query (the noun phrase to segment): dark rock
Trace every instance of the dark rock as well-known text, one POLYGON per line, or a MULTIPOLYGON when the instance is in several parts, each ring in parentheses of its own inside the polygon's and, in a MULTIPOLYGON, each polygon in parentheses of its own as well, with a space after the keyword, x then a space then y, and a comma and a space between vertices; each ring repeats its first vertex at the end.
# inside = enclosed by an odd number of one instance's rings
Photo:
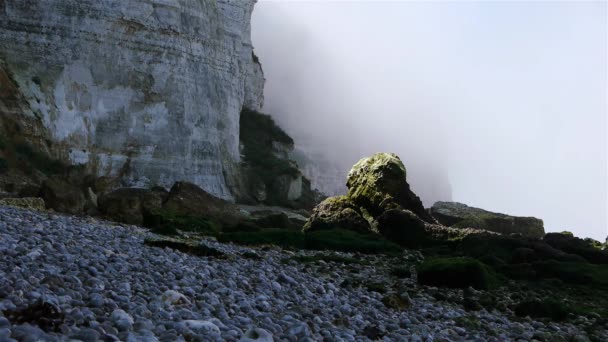
POLYGON ((176 182, 171 189, 168 197, 163 206, 163 210, 176 214, 197 217, 204 217, 226 225, 233 225, 239 222, 243 218, 235 205, 219 198, 213 196, 194 184, 186 182, 176 182))
POLYGON ((382 213, 377 219, 379 233, 389 240, 397 243, 403 246, 417 246, 421 245, 426 237, 425 224, 422 220, 409 210, 397 209, 391 209, 382 213))
POLYGON ((386 210, 399 208, 409 210, 425 221, 431 223, 436 223, 435 219, 425 210, 420 199, 411 190, 409 185, 406 180, 406 169, 399 157, 394 154, 384 153, 377 153, 371 157, 362 159, 350 170, 347 181, 348 193, 348 197, 360 207, 366 208, 372 216, 376 217, 386 210))
POLYGON ((98 205, 100 212, 114 220, 129 224, 142 225, 145 212, 157 211, 161 209, 162 205, 162 196, 159 192, 146 189, 132 188, 123 188, 111 192, 101 196, 98 200, 98 205))
POLYGON ((17 310, 5 312, 5 315, 13 325, 17 324, 30 323, 37 325, 44 330, 58 331, 59 327, 64 323, 65 316, 57 302, 52 300, 40 299, 35 303, 17 310))
POLYGON ((466 257, 455 257, 453 258, 441 258, 425 260, 417 269, 418 275, 418 281, 420 284, 440 287, 461 288, 466 288, 470 286, 476 289, 487 289, 495 285, 496 280, 495 275, 487 266, 475 259, 466 257))
POLYGON ((258 211, 253 214, 255 224, 261 227, 266 228, 290 228, 291 224, 288 215, 282 212, 262 211, 258 211))
POLYGON ((91 183, 91 190, 98 195, 102 195, 110 192, 119 186, 119 182, 118 178, 106 176, 102 176, 94 179, 91 183))
POLYGON ((360 209, 346 196, 330 197, 325 200, 314 208, 311 216, 305 225, 302 231, 313 231, 333 229, 342 229, 360 232, 370 232, 371 228, 370 224, 364 217, 360 209))
POLYGON ((368 338, 372 340, 376 340, 381 339, 386 335, 386 330, 383 328, 376 325, 368 325, 363 329, 362 334, 368 338))
POLYGON ((39 185, 31 184, 26 184, 20 189, 18 193, 18 197, 29 198, 39 197, 40 196, 41 188, 39 185))
POLYGON ((431 209, 431 214, 441 223, 447 226, 458 228, 471 228, 482 229, 503 234, 520 234, 526 237, 537 238, 542 238, 544 234, 543 220, 532 217, 519 217, 496 213, 477 208, 471 207, 461 203, 453 202, 436 202, 431 209))
POLYGON ((53 176, 43 182, 41 190, 41 196, 45 201, 47 208, 51 208, 59 212, 71 214, 81 214, 85 206, 86 199, 84 193, 80 188, 65 181, 59 176, 53 176))
POLYGON ((590 239, 580 239, 570 234, 558 233, 547 233, 543 239, 544 242, 551 246, 564 252, 580 256, 589 262, 599 264, 608 264, 608 251, 602 249, 600 242, 590 239))

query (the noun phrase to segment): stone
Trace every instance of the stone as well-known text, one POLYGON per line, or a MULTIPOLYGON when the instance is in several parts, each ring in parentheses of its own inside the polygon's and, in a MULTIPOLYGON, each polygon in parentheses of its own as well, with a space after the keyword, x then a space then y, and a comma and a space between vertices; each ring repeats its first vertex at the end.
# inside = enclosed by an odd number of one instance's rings
POLYGON ((44 211, 46 208, 44 200, 42 198, 34 197, 29 198, 8 198, 0 199, 0 205, 3 205, 17 207, 32 210, 44 211))
POLYGON ((539 239, 543 237, 545 233, 542 220, 532 217, 519 217, 487 211, 483 209, 468 206, 465 204, 454 202, 436 202, 431 208, 430 212, 438 221, 444 225, 457 228, 471 228, 482 229, 503 234, 520 234, 527 237, 539 239))
POLYGON ((113 323, 116 328, 120 331, 126 331, 131 330, 134 323, 133 317, 121 309, 116 309, 111 313, 110 319, 113 323))
POLYGON ((162 196, 157 192, 146 189, 132 188, 123 188, 111 192, 101 196, 98 201, 98 206, 101 213, 116 221, 129 224, 140 225, 143 223, 144 213, 161 210, 162 204, 162 196))
POLYGON ((332 229, 337 228, 362 232, 368 232, 372 229, 369 222, 364 217, 360 209, 346 196, 339 196, 326 199, 314 208, 312 214, 304 226, 302 231, 314 231, 332 229))
POLYGON ((177 180, 187 180, 205 188, 210 194, 229 200, 233 198, 224 178, 239 170, 231 167, 239 162, 239 120, 241 108, 262 109, 264 76, 251 44, 251 17, 255 0, 234 1, 230 0, 198 1, 167 0, 152 2, 145 0, 121 1, 72 0, 24 1, 2 1, 0 7, 0 40, 3 44, 1 71, 0 125, 19 123, 19 134, 39 146, 49 146, 51 155, 62 156, 68 163, 84 165, 100 177, 118 175, 126 186, 148 186, 157 184, 168 187, 177 180))
POLYGON ((389 294, 384 296, 382 299, 382 303, 387 307, 391 309, 398 310, 402 310, 407 308, 411 306, 411 301, 407 295, 407 297, 399 295, 392 293, 394 294, 389 294))
POLYGON ((59 176, 53 176, 43 182, 41 190, 41 196, 44 200, 47 207, 59 212, 71 214, 79 214, 83 212, 86 200, 83 191, 79 188, 65 181, 59 176))
POLYGON ((425 210, 421 201, 411 190, 409 185, 406 180, 406 169, 403 163, 397 155, 389 153, 378 153, 368 158, 363 158, 353 166, 349 173, 347 178, 348 196, 355 204, 368 210, 372 216, 376 217, 386 210, 399 208, 409 210, 426 222, 435 223, 435 219, 425 210))
POLYGON ((188 305, 190 304, 190 300, 184 295, 177 291, 173 290, 168 290, 163 293, 161 297, 161 301, 166 305, 168 306, 181 305, 188 305))
POLYGON ((237 207, 231 203, 225 201, 210 194, 201 188, 194 184, 186 182, 176 182, 171 189, 167 201, 163 204, 163 209, 174 214, 202 217, 213 220, 228 225, 234 225, 240 220, 242 216, 239 212, 237 207))
POLYGON ((247 330, 243 336, 239 339, 239 342, 274 342, 274 340, 272 334, 266 330, 261 328, 254 328, 247 330))
POLYGON ((89 328, 84 328, 73 334, 69 338, 85 342, 96 342, 100 340, 100 333, 97 331, 93 329, 89 328))
POLYGON ((211 322, 203 320, 187 320, 183 322, 189 329, 198 334, 204 334, 204 335, 212 333, 218 334, 220 333, 220 329, 218 326, 211 322))

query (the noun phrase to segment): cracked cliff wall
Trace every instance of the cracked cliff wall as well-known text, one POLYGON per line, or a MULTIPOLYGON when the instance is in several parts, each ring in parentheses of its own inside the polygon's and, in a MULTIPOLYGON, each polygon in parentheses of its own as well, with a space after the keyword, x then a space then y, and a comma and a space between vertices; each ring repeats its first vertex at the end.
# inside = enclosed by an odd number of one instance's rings
POLYGON ((0 0, 0 125, 2 134, 18 134, 57 157, 75 164, 86 164, 89 170, 99 175, 122 176, 126 186, 170 185, 177 180, 187 180, 196 183, 214 195, 227 199, 233 198, 228 185, 238 172, 239 152, 239 116, 243 106, 256 110, 262 108, 264 79, 261 67, 254 56, 250 36, 250 20, 255 0, 20 0, 0 0))

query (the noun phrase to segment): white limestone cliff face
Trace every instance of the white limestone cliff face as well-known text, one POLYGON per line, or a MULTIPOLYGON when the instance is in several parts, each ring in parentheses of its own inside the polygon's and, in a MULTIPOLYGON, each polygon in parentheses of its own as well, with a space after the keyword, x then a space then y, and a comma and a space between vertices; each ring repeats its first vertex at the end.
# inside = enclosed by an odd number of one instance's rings
POLYGON ((0 70, 0 83, 5 83, 8 76, 16 85, 17 95, 0 94, 0 121, 28 122, 22 134, 35 136, 48 142, 51 153, 75 164, 86 164, 89 169, 99 175, 121 175, 126 185, 170 185, 177 180, 192 181, 213 194, 226 199, 233 199, 226 180, 232 176, 239 160, 239 116, 243 105, 258 111, 262 108, 264 79, 261 67, 254 56, 250 38, 250 20, 255 0, 0 0, 0 70), (15 110, 15 98, 19 98, 19 110, 15 110))

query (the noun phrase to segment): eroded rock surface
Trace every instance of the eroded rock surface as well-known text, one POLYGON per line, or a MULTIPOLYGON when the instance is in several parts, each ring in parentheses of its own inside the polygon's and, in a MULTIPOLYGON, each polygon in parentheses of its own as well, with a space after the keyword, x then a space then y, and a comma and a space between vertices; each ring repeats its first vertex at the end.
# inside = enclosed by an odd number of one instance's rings
POLYGON ((543 221, 533 217, 519 217, 496 213, 477 208, 471 207, 461 203, 453 202, 436 202, 431 209, 431 213, 441 224, 458 228, 474 228, 487 230, 503 234, 521 234, 527 237, 535 238, 539 238, 543 237, 544 233, 543 221))
POLYGON ((255 1, 119 0, 102 1, 88 0, 0 1, 0 131, 24 137, 32 144, 72 164, 86 164, 89 169, 99 175, 121 176, 128 186, 157 184, 168 187, 178 180, 189 180, 212 194, 227 199, 232 199, 224 174, 237 171, 231 166, 239 161, 239 114, 243 106, 254 109, 262 108, 264 79, 260 65, 254 57, 250 39, 250 19, 255 1))
POLYGON ((432 225, 436 223, 435 219, 425 210, 418 196, 412 192, 406 180, 406 169, 399 157, 390 153, 378 153, 368 158, 364 158, 354 165, 348 175, 347 183, 348 191, 347 195, 328 198, 314 208, 313 213, 304 227, 303 231, 308 231, 332 229, 343 229, 364 232, 370 232, 379 233, 390 240, 405 246, 413 246, 420 245, 431 233, 426 232, 426 225, 432 225))

